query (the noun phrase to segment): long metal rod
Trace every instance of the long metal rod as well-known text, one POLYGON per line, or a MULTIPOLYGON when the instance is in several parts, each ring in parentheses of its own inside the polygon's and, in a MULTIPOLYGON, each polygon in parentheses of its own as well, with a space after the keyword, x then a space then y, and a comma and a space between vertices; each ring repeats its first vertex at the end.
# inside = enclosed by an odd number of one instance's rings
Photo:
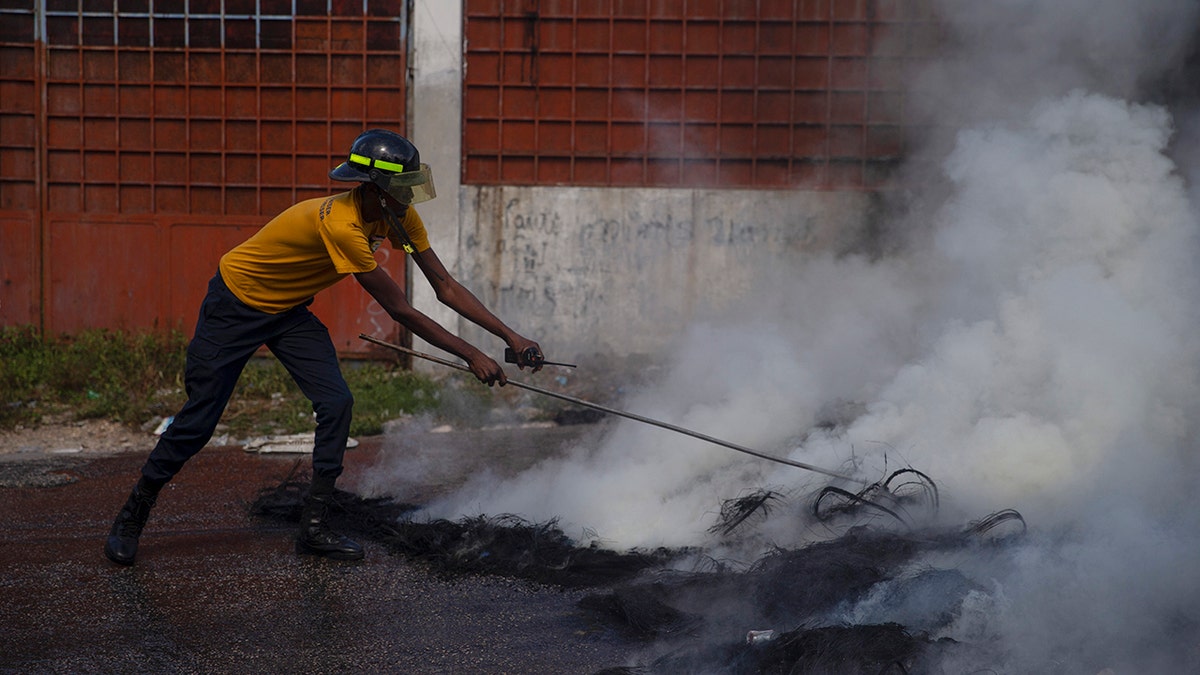
MULTIPOLYGON (((601 411, 634 420, 694 437, 721 446, 766 460, 799 468, 863 485, 869 485, 869 482, 852 476, 801 462, 768 454, 672 424, 595 403, 514 380, 508 379, 506 384, 601 411)), ((443 359, 402 346, 386 342, 365 334, 360 334, 360 338, 372 343, 465 372, 471 373, 470 369, 464 365, 443 359)))

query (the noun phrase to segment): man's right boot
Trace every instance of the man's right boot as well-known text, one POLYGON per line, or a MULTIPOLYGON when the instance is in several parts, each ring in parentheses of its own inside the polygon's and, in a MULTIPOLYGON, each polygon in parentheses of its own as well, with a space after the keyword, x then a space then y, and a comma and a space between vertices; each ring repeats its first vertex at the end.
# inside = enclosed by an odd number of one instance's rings
POLYGON ((360 545, 348 538, 333 531, 327 523, 328 514, 332 506, 332 494, 311 494, 305 498, 300 520, 300 528, 295 547, 297 553, 316 555, 341 560, 362 560, 365 552, 360 545))
POLYGON ((156 503, 158 487, 150 484, 143 477, 133 489, 127 501, 118 514, 113 524, 104 549, 105 554, 112 562, 122 565, 132 565, 135 559, 140 535, 147 521, 151 510, 156 503))

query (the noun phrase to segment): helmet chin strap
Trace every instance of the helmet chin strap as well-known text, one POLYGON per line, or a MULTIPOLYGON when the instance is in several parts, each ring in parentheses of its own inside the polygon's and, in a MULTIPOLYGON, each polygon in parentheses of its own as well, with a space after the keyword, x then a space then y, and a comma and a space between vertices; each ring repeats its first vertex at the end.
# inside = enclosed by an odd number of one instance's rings
MULTIPOLYGON (((375 191, 379 201, 380 208, 387 222, 390 229, 401 239, 403 248, 407 254, 412 254, 416 252, 415 245, 405 230, 399 223, 397 216, 388 203, 384 193, 378 186, 375 186, 375 191)), ((435 272, 435 276, 441 281, 446 281, 441 275, 435 272)))

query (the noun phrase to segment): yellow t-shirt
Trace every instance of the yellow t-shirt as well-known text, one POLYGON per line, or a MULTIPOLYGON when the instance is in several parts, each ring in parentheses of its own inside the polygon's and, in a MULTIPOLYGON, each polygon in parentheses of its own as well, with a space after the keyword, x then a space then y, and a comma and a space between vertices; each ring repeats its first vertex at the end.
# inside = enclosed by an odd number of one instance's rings
MULTIPOLYGON (((237 298, 249 306, 268 313, 280 313, 304 302, 322 290, 351 274, 371 271, 378 266, 373 254, 385 238, 391 239, 393 248, 401 248, 404 244, 397 234, 390 232, 386 221, 363 222, 354 192, 347 192, 327 197, 302 201, 282 212, 246 241, 226 253, 220 260, 219 269, 224 282, 237 298)), ((410 205, 399 220, 417 252, 430 248, 422 219, 410 205)))

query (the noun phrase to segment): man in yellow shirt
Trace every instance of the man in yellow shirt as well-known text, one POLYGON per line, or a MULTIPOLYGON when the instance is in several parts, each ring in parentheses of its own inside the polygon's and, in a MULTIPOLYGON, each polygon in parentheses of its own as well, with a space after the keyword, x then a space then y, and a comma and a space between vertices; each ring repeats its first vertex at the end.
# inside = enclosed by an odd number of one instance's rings
POLYGON ((117 564, 133 565, 140 535, 160 490, 210 439, 244 366, 260 346, 267 345, 313 404, 317 424, 312 463, 313 477, 302 515, 296 551, 350 560, 363 558, 362 547, 328 528, 326 517, 348 438, 353 400, 326 327, 307 309, 316 293, 351 275, 396 321, 431 344, 462 358, 481 383, 505 385, 506 378, 500 364, 411 306, 398 284, 377 263, 373 254, 385 239, 409 253, 435 290, 440 302, 502 339, 519 355, 518 367, 540 369, 541 351, 538 344, 509 328, 451 275, 429 245, 423 222, 412 204, 435 197, 430 167, 420 163, 418 151, 407 139, 390 131, 375 128, 360 134, 351 147, 348 159, 329 173, 334 180, 360 183, 348 192, 300 202, 277 216, 246 241, 223 255, 200 310, 196 331, 188 347, 185 378, 188 400, 159 440, 142 468, 142 474, 116 519, 105 544, 105 555, 117 564))

